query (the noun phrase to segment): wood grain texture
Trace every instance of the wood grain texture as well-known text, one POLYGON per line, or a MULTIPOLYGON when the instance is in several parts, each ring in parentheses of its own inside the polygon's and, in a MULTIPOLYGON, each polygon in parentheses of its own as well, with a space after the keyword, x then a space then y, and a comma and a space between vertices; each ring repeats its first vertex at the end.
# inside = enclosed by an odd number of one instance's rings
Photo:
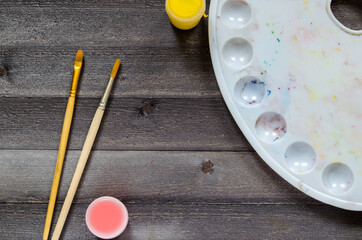
POLYGON ((1 15, 0 22, 0 65, 5 67, 8 75, 0 80, 0 96, 22 96, 31 97, 35 96, 62 97, 68 94, 71 76, 71 66, 76 51, 81 48, 85 54, 84 70, 79 89, 79 96, 94 97, 101 93, 113 60, 118 57, 122 59, 122 70, 119 77, 119 81, 114 92, 114 96, 131 97, 214 97, 221 98, 213 72, 208 45, 207 20, 203 21, 195 30, 185 32, 172 27, 164 10, 164 4, 157 1, 96 1, 84 2, 64 1, 60 2, 48 1, 34 1, 12 2, 5 1, 0 6, 1 15), (49 65, 52 70, 48 71, 44 64, 49 65))
MULTIPOLYGON (((207 25, 206 20, 195 29, 187 32, 175 29, 170 24, 166 15, 163 10, 163 2, 153 1, 93 1, 86 5, 80 2, 26 1, 21 3, 5 1, 0 7, 2 15, 0 19, 0 29, 2 33, 0 45, 0 65, 5 66, 8 72, 7 76, 0 81, 0 96, 54 96, 61 97, 67 95, 69 88, 71 76, 71 65, 76 51, 81 47, 85 53, 85 68, 78 93, 85 97, 95 97, 102 92, 104 82, 113 59, 120 57, 122 61, 122 70, 113 96, 132 97, 185 97, 189 98, 204 97, 221 98, 214 75, 208 48, 207 25), (113 11, 112 17, 116 16, 121 19, 112 21, 108 15, 108 10, 113 11), (45 63, 51 66, 52 71, 48 71, 44 66, 45 63), (98 19, 106 19, 107 21, 95 21, 98 19), (65 19, 56 19, 63 15, 65 19), (147 11, 144 15, 139 11, 147 11), (59 9, 62 15, 56 13, 59 9), (36 18, 37 14, 43 17, 36 18), (143 24, 134 24, 136 21, 143 24), (82 26, 78 26, 79 21, 82 26)), ((332 6, 336 17, 349 28, 356 29, 362 29, 361 5, 359 0, 348 1, 340 0, 334 0, 332 6)))
MULTIPOLYGON (((84 52, 83 72, 78 87, 78 97, 98 97, 103 93, 114 59, 121 58, 122 64, 112 96, 117 97, 157 98, 161 97, 174 98, 216 98, 221 99, 221 97, 213 71, 208 47, 187 47, 181 48, 173 47, 165 47, 160 46, 151 47, 80 47, 84 52)), ((8 76, 0 78, 0 96, 19 97, 68 97, 72 76, 72 66, 77 47, 70 47, 65 49, 61 47, 0 47, 0 64, 6 67, 8 76), (44 66, 45 64, 49 65, 51 70, 44 66)))
POLYGON ((207 19, 203 20, 204 24, 190 31, 186 32, 179 30, 175 31, 170 22, 164 8, 164 1, 130 1, 99 1, 81 2, 67 1, 63 2, 49 1, 25 1, 15 4, 11 2, 3 3, 0 7, 2 15, 1 21, 2 41, 1 45, 6 46, 80 46, 84 47, 89 46, 127 47, 138 46, 159 46, 168 47, 193 46, 202 45, 207 47, 208 43, 202 36, 207 37, 207 19), (180 38, 186 41, 179 41, 178 38, 180 38), (155 2, 157 6, 153 7, 155 2))
MULTIPOLYGON (((154 152, 144 151, 140 152, 118 151, 93 151, 89 158, 88 163, 74 201, 80 203, 88 202, 102 195, 108 195, 134 202, 181 202, 230 203, 257 204, 275 203, 302 204, 319 204, 316 201, 297 190, 272 171, 255 153, 247 152, 154 152), (208 160, 214 165, 210 174, 202 172, 202 164, 208 160)), ((5 203, 28 202, 47 203, 56 156, 56 151, 35 151, 1 150, 0 155, 0 161, 3 165, 0 169, 0 202, 5 203)), ((63 202, 81 151, 68 151, 64 166, 61 184, 59 188, 58 201, 63 202)))
MULTIPOLYGON (((223 101, 216 99, 132 99, 110 98, 99 133, 93 148, 98 150, 102 149, 115 150, 216 150, 232 150, 239 151, 252 149, 234 122, 223 101), (144 101, 150 101, 145 106, 144 101)), ((4 115, 0 120, 0 145, 2 149, 57 149, 59 141, 66 102, 66 98, 0 98, 0 111, 4 115)), ((69 141, 68 149, 81 149, 94 114, 100 99, 86 98, 77 98, 69 141)))
MULTIPOLYGON (((164 10, 164 1, 155 0, 23 1, 3 0, 0 5, 0 114, 0 239, 40 239, 44 222, 63 118, 71 80, 71 68, 76 50, 83 49, 85 54, 84 71, 80 82, 71 135, 67 153, 54 222, 58 216, 87 132, 115 58, 121 58, 123 63, 99 133, 63 234, 64 239, 95 239, 86 228, 84 220, 85 211, 91 201, 103 195, 112 195, 124 201, 130 213, 130 224, 120 239, 361 239, 362 213, 346 211, 325 205, 307 196, 287 183, 267 166, 252 149, 232 119, 220 95, 213 72, 208 46, 207 19, 203 19, 198 27, 190 31, 181 31, 172 27, 164 10), (52 71, 46 71, 44 65, 48 65, 52 71), (205 162, 209 163, 207 168, 203 168, 205 162)), ((332 9, 339 21, 353 29, 362 29, 360 0, 333 0, 332 9)))
MULTIPOLYGON (((129 224, 124 233, 118 239, 131 239, 138 240, 150 239, 154 240, 159 239, 226 239, 230 240, 249 239, 360 239, 362 228, 362 215, 358 212, 350 212, 324 205, 320 206, 309 205, 305 206, 283 205, 238 205, 204 204, 135 204, 124 201, 129 213, 129 224)), ((45 208, 45 204, 7 204, 0 207, 0 239, 40 239, 45 208)), ((83 239, 96 239, 89 231, 85 224, 85 214, 88 204, 74 204, 62 237, 66 240, 83 239)), ((58 205, 56 215, 58 214, 60 206, 58 205)))

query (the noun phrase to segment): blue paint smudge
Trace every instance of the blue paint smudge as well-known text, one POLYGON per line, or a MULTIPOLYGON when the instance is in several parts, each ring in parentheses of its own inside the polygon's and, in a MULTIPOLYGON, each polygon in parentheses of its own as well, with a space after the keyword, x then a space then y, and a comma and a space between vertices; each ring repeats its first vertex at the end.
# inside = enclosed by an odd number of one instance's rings
POLYGON ((280 39, 278 38, 277 39, 277 40, 280 44, 280 39))
POLYGON ((242 93, 246 87, 248 83, 245 83, 242 89, 242 93))
POLYGON ((255 84, 259 84, 265 86, 265 82, 261 82, 256 80, 252 80, 251 83, 255 84))
POLYGON ((271 66, 271 64, 270 64, 265 60, 264 59, 264 64, 268 66, 271 66))

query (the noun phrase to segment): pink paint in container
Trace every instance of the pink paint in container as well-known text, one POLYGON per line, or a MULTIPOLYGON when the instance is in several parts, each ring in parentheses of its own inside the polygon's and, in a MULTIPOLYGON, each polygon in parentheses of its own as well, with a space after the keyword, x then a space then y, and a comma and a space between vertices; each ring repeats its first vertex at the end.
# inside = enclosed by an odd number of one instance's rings
POLYGON ((107 196, 103 196, 93 201, 89 206, 86 212, 86 223, 89 230, 96 236, 103 239, 111 239, 116 237, 120 235, 125 229, 128 223, 128 212, 126 208, 122 202, 115 198, 107 196))

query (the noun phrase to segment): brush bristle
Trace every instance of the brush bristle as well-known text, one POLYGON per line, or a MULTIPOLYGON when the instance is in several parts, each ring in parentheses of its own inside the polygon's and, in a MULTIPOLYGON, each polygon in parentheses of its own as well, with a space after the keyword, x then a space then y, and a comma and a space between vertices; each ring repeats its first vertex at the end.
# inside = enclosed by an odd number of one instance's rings
POLYGON ((74 66, 76 67, 80 67, 82 66, 83 58, 83 54, 82 50, 78 50, 77 54, 76 54, 74 66))
POLYGON ((115 62, 111 73, 111 77, 114 78, 115 78, 115 77, 117 73, 121 62, 120 59, 117 59, 115 62))

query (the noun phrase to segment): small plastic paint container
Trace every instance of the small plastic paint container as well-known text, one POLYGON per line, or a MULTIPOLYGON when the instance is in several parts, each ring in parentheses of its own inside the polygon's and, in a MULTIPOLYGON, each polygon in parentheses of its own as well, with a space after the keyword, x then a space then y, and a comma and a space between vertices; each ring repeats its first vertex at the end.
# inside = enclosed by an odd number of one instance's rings
POLYGON ((116 237, 120 235, 125 229, 128 223, 128 212, 126 208, 122 202, 115 198, 107 196, 103 196, 94 200, 88 207, 86 213, 86 224, 89 230, 96 236, 103 239, 111 239, 116 237))
POLYGON ((170 20, 173 25, 178 28, 183 30, 187 30, 193 28, 197 25, 204 14, 206 6, 205 0, 166 0, 165 7, 170 20))

